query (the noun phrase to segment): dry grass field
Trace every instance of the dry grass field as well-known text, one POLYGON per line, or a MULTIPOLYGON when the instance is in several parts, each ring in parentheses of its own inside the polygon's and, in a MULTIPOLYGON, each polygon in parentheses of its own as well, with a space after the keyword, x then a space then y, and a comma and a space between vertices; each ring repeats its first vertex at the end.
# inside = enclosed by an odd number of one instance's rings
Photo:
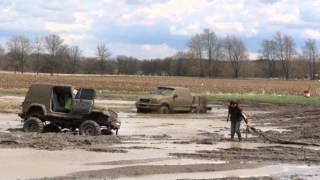
POLYGON ((268 95, 302 95, 304 89, 311 87, 311 92, 313 96, 320 96, 320 82, 316 81, 302 80, 292 80, 288 81, 282 80, 256 79, 216 79, 204 78, 182 77, 152 76, 137 76, 115 75, 55 75, 51 76, 46 74, 37 75, 29 73, 21 74, 17 73, 17 74, 5 72, 0 72, 0 88, 4 89, 23 88, 27 88, 34 83, 49 83, 70 84, 79 87, 93 87, 100 90, 117 91, 127 92, 125 91, 135 92, 150 91, 155 87, 160 85, 177 86, 181 86, 188 87, 195 93, 226 94, 245 94, 268 95))

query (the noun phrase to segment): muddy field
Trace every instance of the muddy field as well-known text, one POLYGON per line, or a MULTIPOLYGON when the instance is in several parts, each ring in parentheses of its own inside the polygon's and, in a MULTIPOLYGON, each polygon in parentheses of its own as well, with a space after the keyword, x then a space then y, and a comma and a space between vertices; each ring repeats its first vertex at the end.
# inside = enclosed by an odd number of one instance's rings
POLYGON ((296 80, 287 81, 283 80, 253 79, 218 79, 206 78, 184 77, 152 76, 107 75, 102 76, 100 75, 57 75, 51 76, 47 74, 36 75, 28 73, 22 74, 17 74, 0 72, 0 88, 19 88, 28 88, 31 84, 36 83, 70 84, 77 87, 82 87, 85 81, 86 86, 95 88, 99 90, 139 92, 148 92, 155 89, 153 88, 160 85, 177 86, 184 86, 190 88, 193 93, 215 93, 252 94, 285 95, 302 95, 304 89, 310 87, 313 96, 320 96, 320 85, 318 81, 296 80))
MULTIPOLYGON (((213 108, 208 114, 173 114, 169 115, 141 114, 135 114, 134 101, 124 100, 107 100, 99 99, 96 103, 110 107, 118 111, 122 122, 122 126, 118 136, 113 135, 109 136, 89 137, 82 136, 68 132, 58 133, 25 133, 21 131, 22 124, 14 112, 18 111, 19 104, 24 98, 1 96, 0 101, 3 106, 2 110, 7 113, 0 114, 0 179, 121 179, 258 179, 320 179, 320 147, 316 146, 286 145, 269 142, 255 134, 251 132, 246 139, 243 125, 243 142, 229 141, 229 125, 226 121, 226 102, 210 102, 213 108), (11 106, 4 106, 6 99, 11 106)), ((268 136, 290 141, 320 144, 320 111, 315 108, 309 108, 294 106, 279 106, 268 104, 251 104, 241 104, 249 116, 251 125, 261 130, 268 136)))

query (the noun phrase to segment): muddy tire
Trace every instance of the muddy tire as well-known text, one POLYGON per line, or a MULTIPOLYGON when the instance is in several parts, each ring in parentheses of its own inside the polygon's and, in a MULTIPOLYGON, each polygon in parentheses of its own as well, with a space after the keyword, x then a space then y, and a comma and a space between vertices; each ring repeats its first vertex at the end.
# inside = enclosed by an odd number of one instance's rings
POLYGON ((147 113, 151 111, 147 109, 143 109, 139 108, 137 109, 137 113, 147 113))
POLYGON ((102 131, 101 129, 101 134, 104 135, 112 135, 113 133, 111 129, 103 129, 102 131))
POLYGON ((43 132, 44 125, 43 124, 43 123, 39 118, 35 117, 30 117, 24 122, 23 129, 26 132, 43 132))
POLYGON ((169 114, 170 112, 169 108, 167 108, 169 107, 164 105, 159 108, 159 113, 162 114, 169 114))
POLYGON ((53 132, 57 133, 61 131, 61 129, 57 126, 54 124, 50 123, 50 124, 45 125, 43 129, 43 132, 48 133, 49 132, 53 132))
POLYGON ((80 126, 79 129, 81 135, 94 136, 102 135, 101 134, 101 129, 99 125, 95 121, 89 120, 84 121, 80 126))

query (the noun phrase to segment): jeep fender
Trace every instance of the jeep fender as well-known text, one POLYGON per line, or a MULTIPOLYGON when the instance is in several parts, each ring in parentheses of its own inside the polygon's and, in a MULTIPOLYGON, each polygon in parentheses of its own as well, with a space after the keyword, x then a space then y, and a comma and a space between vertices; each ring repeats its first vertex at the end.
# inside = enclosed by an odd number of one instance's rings
POLYGON ((38 109, 38 108, 42 110, 44 116, 48 115, 47 114, 47 113, 46 109, 44 105, 35 103, 36 104, 31 104, 25 113, 28 114, 30 110, 32 110, 34 108, 38 109))

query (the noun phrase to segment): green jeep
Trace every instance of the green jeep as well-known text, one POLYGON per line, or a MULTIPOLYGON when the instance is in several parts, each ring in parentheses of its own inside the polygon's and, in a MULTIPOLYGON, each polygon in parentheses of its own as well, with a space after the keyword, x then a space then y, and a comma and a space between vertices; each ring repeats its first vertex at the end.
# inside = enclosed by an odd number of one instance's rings
POLYGON ((66 128, 74 131, 78 129, 81 135, 92 135, 94 136, 102 134, 110 134, 114 129, 117 135, 121 124, 121 123, 116 112, 106 108, 97 106, 93 103, 96 95, 96 90, 89 88, 81 88, 77 90, 69 85, 34 84, 30 87, 28 92, 22 105, 22 112, 18 114, 24 121, 23 129, 27 132, 35 132, 52 131, 56 132, 66 128))

